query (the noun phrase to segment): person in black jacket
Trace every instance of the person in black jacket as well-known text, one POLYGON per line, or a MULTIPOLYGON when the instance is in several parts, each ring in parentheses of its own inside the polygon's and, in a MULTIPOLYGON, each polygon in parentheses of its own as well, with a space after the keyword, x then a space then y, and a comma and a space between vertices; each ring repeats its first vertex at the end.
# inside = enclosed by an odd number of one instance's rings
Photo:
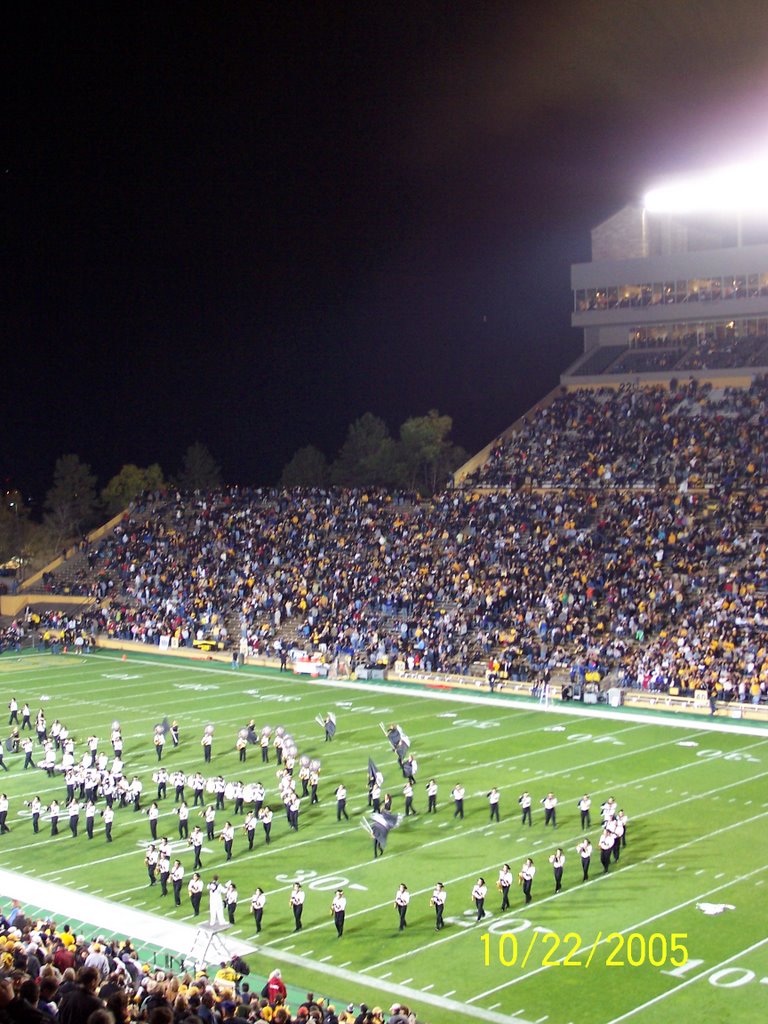
POLYGON ((101 980, 97 969, 90 967, 84 967, 78 973, 76 986, 65 995, 61 1000, 57 1019, 60 1024, 84 1024, 92 1012, 97 1009, 103 1008, 104 1004, 96 995, 96 990, 101 980))

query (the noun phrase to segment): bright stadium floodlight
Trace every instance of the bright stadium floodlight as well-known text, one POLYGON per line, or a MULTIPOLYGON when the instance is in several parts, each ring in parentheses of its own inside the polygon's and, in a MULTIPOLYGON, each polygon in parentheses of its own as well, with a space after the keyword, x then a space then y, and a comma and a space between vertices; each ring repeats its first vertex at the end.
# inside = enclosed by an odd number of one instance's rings
POLYGON ((699 213, 731 213, 740 214, 750 212, 768 213, 768 159, 763 159, 754 163, 731 166, 689 179, 682 180, 650 190, 643 199, 645 209, 652 213, 684 214, 699 213))

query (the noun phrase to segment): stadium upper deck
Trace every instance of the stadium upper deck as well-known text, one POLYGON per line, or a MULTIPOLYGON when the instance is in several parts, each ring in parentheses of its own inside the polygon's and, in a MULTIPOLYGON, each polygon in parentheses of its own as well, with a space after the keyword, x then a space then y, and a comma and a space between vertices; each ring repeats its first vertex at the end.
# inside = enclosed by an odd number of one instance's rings
POLYGON ((592 262, 572 265, 573 312, 572 325, 584 331, 584 354, 561 377, 563 384, 588 383, 596 379, 607 384, 607 378, 656 379, 680 376, 710 380, 714 372, 739 377, 744 383, 768 368, 768 243, 741 245, 725 221, 694 222, 629 205, 592 230, 592 262))

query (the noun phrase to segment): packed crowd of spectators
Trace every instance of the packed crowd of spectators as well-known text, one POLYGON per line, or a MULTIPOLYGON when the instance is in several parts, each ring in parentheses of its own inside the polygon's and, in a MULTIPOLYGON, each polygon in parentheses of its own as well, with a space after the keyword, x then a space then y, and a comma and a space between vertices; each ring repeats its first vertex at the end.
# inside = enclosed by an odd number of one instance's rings
POLYGON ((90 550, 89 589, 101 602, 87 629, 153 644, 168 635, 182 647, 207 634, 246 654, 275 652, 275 644, 319 652, 329 660, 346 653, 354 663, 465 674, 500 653, 518 677, 533 678, 556 667, 617 677, 626 685, 655 689, 709 687, 745 700, 764 700, 768 691, 766 521, 768 386, 760 379, 747 391, 714 392, 697 386, 568 392, 533 416, 518 434, 496 448, 473 481, 423 502, 378 490, 241 490, 152 501, 136 508, 103 544, 90 550))
POLYGON ((695 381, 670 387, 640 388, 633 387, 589 389, 564 392, 551 405, 532 414, 519 432, 497 447, 472 482, 479 485, 518 486, 527 481, 534 486, 566 488, 593 487, 663 487, 668 486, 711 487, 727 491, 737 488, 753 490, 768 485, 768 449, 764 441, 768 430, 768 381, 759 377, 747 391, 733 388, 715 392, 709 385, 699 386, 695 381))
POLYGON ((392 1005, 386 1013, 378 1006, 345 1004, 338 1007, 311 993, 291 1007, 280 970, 274 970, 265 978, 250 973, 247 963, 236 957, 214 969, 199 965, 189 970, 160 969, 143 959, 132 942, 101 935, 87 939, 74 933, 69 924, 58 925, 53 919, 28 918, 16 901, 7 915, 0 913, 0 1024, 112 1024, 146 1021, 150 1024, 224 1024, 228 1021, 261 1021, 285 1024, 415 1024, 417 1018, 406 1005, 392 1005))

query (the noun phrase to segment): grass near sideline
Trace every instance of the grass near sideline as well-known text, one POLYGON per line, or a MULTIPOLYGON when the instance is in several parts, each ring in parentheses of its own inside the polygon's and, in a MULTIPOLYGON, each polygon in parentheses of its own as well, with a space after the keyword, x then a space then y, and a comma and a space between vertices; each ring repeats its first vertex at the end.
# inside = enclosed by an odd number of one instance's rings
MULTIPOLYGON (((340 689, 269 671, 195 665, 148 655, 49 656, 4 654, 0 659, 3 704, 13 696, 62 720, 79 740, 94 732, 107 750, 112 719, 124 726, 126 771, 144 778, 146 803, 154 796, 152 728, 166 716, 180 721, 181 746, 165 753, 167 769, 204 770, 200 737, 207 722, 216 723, 212 774, 264 783, 275 812, 272 846, 265 848, 261 829, 252 853, 238 829, 233 862, 225 864, 221 843, 206 844, 203 877, 234 878, 242 900, 233 934, 259 947, 250 957, 253 988, 276 965, 292 985, 371 1005, 406 1001, 430 1024, 456 1020, 458 1004, 466 1004, 463 1019, 584 1024, 632 1019, 659 1022, 708 1014, 742 1024, 763 1019, 768 971, 768 866, 764 856, 768 822, 768 737, 641 722, 628 718, 567 717, 518 703, 462 704, 404 692, 340 689), (243 768, 234 749, 237 732, 252 716, 258 724, 285 725, 302 752, 322 760, 319 808, 303 802, 298 835, 289 831, 276 794, 274 754, 265 769, 254 746, 243 768), (366 763, 373 756, 400 811, 403 779, 379 723, 402 723, 419 763, 415 806, 420 813, 392 833, 385 856, 376 862, 359 818, 367 813, 366 763), (597 845, 600 802, 612 794, 630 817, 627 848, 605 877, 594 855, 591 882, 583 885, 576 844, 582 836, 576 803, 585 790, 593 796, 592 842, 597 845), (512 910, 501 917, 495 883, 500 865, 509 861, 515 874, 528 854, 538 868, 529 908, 515 887, 512 910), (256 884, 269 893, 264 930, 257 945, 248 904, 256 884), (287 895, 295 878, 307 889, 303 932, 295 935, 287 895), (329 910, 332 892, 341 885, 349 898, 345 935, 337 940, 329 910), (429 897, 437 879, 448 887, 447 928, 437 935, 429 897), (399 933, 392 899, 401 880, 412 891, 407 930, 399 933), (470 889, 479 874, 488 882, 487 918, 476 924, 470 889), (551 789, 559 796, 558 829, 545 831, 539 801, 551 789), (564 890, 556 897, 548 857, 559 844, 566 852, 564 890), (517 797, 526 788, 534 798, 534 825, 529 830, 519 824, 517 797), (314 719, 331 709, 338 717, 338 738, 328 745, 314 719), (349 822, 337 823, 333 791, 342 780, 349 790, 349 822), (454 820, 450 791, 457 781, 466 788, 465 821, 454 820), (501 791, 501 823, 490 825, 486 793, 495 784, 501 791), (424 787, 431 776, 439 782, 438 814, 427 817, 424 787), (733 904, 735 910, 708 917, 695 906, 702 902, 733 904)), ((182 920, 192 912, 186 898, 178 910, 147 885, 142 849, 149 837, 147 818, 128 809, 117 813, 113 844, 107 847, 99 821, 94 841, 70 838, 64 815, 60 837, 51 839, 47 822, 35 837, 23 801, 34 795, 64 799, 64 785, 38 771, 22 772, 22 755, 5 755, 10 772, 0 774, 0 786, 11 798, 10 832, 0 839, 0 866, 182 920)), ((172 789, 162 808, 160 833, 176 838, 172 789)), ((191 874, 192 854, 184 847, 180 857, 191 874)), ((232 812, 217 814, 217 830, 232 812)))

